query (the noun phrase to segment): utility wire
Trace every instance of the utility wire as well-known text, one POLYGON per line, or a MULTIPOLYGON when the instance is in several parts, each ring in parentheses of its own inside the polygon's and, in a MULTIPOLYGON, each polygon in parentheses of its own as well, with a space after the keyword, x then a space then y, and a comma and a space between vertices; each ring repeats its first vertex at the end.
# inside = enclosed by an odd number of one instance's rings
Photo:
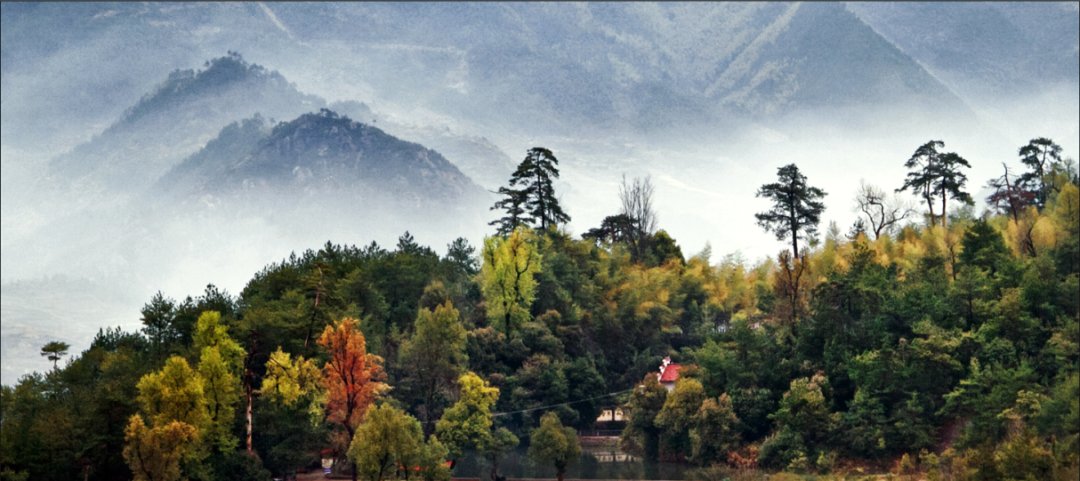
POLYGON ((497 417, 540 410, 579 403, 618 395, 633 391, 635 388, 630 388, 622 391, 614 392, 588 398, 572 401, 525 409, 514 411, 492 413, 492 417, 497 417))

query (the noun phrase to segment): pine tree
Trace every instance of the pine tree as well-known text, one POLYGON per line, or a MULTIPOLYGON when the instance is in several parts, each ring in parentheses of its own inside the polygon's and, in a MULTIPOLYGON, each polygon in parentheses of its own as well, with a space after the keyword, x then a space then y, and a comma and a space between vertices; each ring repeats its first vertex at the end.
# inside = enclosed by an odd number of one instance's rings
POLYGON ((1019 177, 1019 183, 1028 190, 1036 194, 1035 202, 1040 209, 1044 206, 1053 185, 1046 185, 1046 177, 1062 162, 1061 153, 1061 147, 1048 138, 1041 137, 1032 140, 1026 145, 1020 148, 1018 154, 1021 158, 1021 162, 1030 169, 1019 177))
POLYGON ((501 209, 506 211, 506 216, 489 223, 498 226, 498 234, 504 236, 511 232, 520 225, 531 224, 542 230, 570 221, 570 217, 562 209, 555 195, 553 181, 559 177, 558 160, 550 150, 542 147, 534 147, 528 151, 527 155, 511 176, 508 187, 501 187, 497 193, 505 197, 493 205, 492 210, 501 209))
POLYGON ((940 195, 942 225, 945 226, 947 214, 947 199, 951 197, 970 205, 974 203, 969 193, 962 190, 967 180, 966 175, 959 171, 960 167, 970 168, 968 161, 954 152, 943 153, 938 150, 944 147, 943 141, 933 139, 919 147, 904 165, 910 170, 904 184, 897 192, 910 189, 925 200, 928 206, 931 225, 935 220, 934 202, 940 195))
POLYGON ((526 190, 520 189, 514 189, 507 187, 501 187, 498 192, 503 198, 495 203, 491 210, 504 210, 506 215, 489 223, 489 225, 496 226, 497 235, 506 237, 518 227, 531 224, 532 220, 525 212, 525 208, 528 194, 526 190))
POLYGON ((770 198, 773 202, 773 207, 768 211, 756 214, 759 226, 775 233, 778 240, 784 241, 790 236, 792 242, 794 257, 799 258, 798 241, 799 237, 810 237, 816 234, 820 216, 824 209, 824 205, 820 200, 827 194, 820 188, 808 186, 805 178, 794 163, 778 169, 778 182, 762 185, 755 196, 770 198))

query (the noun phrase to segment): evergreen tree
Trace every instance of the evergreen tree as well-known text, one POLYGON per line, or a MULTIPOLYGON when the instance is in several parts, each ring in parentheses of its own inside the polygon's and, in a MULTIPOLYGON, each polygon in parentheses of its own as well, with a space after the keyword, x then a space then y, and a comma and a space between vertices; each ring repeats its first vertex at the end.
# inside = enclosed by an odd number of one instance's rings
POLYGON ((506 215, 489 223, 489 225, 496 226, 497 235, 502 236, 507 236, 519 226, 525 226, 531 223, 532 219, 526 214, 525 209, 528 199, 528 192, 523 189, 515 189, 507 187, 501 187, 497 193, 503 196, 504 198, 496 202, 490 210, 505 210, 506 215))
POLYGON ((534 147, 528 151, 527 155, 510 177, 510 187, 503 187, 497 192, 506 198, 496 202, 492 209, 503 209, 507 212, 506 216, 491 223, 498 226, 499 235, 506 235, 519 225, 526 223, 534 223, 542 230, 570 221, 570 217, 562 209, 555 195, 553 181, 559 177, 558 160, 550 150, 542 147, 534 147))
POLYGON ((759 226, 775 233, 778 240, 784 241, 790 236, 792 241, 794 257, 799 258, 798 241, 799 237, 809 237, 816 234, 820 216, 824 209, 824 205, 820 200, 827 194, 820 188, 808 186, 805 178, 794 163, 778 169, 778 182, 762 185, 755 196, 770 198, 773 202, 773 207, 768 211, 756 214, 759 226))
POLYGON ((944 147, 944 142, 939 140, 931 140, 918 148, 905 164, 909 170, 904 185, 897 192, 909 190, 920 196, 927 202, 931 225, 935 219, 934 203, 940 195, 942 227, 946 225, 947 207, 947 199, 951 197, 972 206, 973 202, 971 195, 962 190, 968 178, 959 169, 963 167, 971 168, 967 160, 955 153, 945 153, 938 151, 944 147))
POLYGON ((54 363, 54 370, 57 369, 57 363, 63 356, 67 355, 68 350, 70 349, 70 345, 67 343, 59 341, 52 341, 45 344, 41 349, 41 355, 54 363))
POLYGON ((1035 193, 1035 203, 1041 209, 1045 204, 1054 183, 1047 185, 1047 176, 1052 174, 1055 168, 1062 164, 1061 147, 1048 138, 1041 137, 1032 140, 1026 145, 1020 148, 1018 154, 1022 163, 1030 169, 1019 177, 1019 183, 1028 190, 1035 193))
POLYGON ((592 240, 598 243, 604 243, 611 244, 623 242, 629 242, 633 233, 636 228, 636 223, 633 218, 625 214, 619 214, 605 217, 599 227, 593 228, 582 234, 582 238, 592 240))

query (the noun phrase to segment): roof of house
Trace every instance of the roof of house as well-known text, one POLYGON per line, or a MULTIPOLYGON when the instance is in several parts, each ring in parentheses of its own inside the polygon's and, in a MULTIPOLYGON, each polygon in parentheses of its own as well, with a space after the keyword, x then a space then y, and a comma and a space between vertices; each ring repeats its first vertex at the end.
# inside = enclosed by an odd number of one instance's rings
POLYGON ((679 372, 682 366, 679 364, 672 363, 665 366, 662 371, 660 377, 659 382, 664 383, 673 383, 677 381, 679 377, 679 372))

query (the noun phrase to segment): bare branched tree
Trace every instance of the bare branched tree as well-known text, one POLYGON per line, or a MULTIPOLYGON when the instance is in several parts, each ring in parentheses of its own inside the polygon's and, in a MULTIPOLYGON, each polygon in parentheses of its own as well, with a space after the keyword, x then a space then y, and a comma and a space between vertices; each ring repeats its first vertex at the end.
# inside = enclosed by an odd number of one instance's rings
POLYGON ((1016 223, 1020 221, 1020 215, 1026 206, 1036 203, 1037 193, 1024 188, 1021 183, 1017 181, 1016 177, 1010 178, 1009 166, 1003 162, 1004 174, 1000 177, 992 179, 987 183, 987 187, 993 189, 993 193, 987 198, 988 204, 1003 213, 1008 213, 1016 223))
POLYGON ((657 217, 653 207, 653 196, 655 189, 649 176, 642 178, 635 177, 632 181, 628 181, 624 174, 619 194, 622 209, 621 214, 625 215, 632 220, 633 228, 627 240, 630 245, 634 259, 641 259, 648 248, 648 241, 656 230, 657 222, 657 217))
POLYGON ((860 185, 856 195, 856 209, 865 220, 875 239, 879 238, 883 233, 888 234, 906 218, 914 213, 914 209, 907 203, 895 196, 887 195, 884 190, 860 180, 860 185))

